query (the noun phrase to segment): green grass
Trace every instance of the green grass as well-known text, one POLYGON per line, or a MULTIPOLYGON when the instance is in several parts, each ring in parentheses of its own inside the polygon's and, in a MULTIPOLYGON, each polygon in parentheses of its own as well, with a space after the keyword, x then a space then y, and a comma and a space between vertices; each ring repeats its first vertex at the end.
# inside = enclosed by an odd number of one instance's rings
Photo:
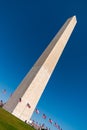
POLYGON ((9 113, 3 109, 1 107, 0 110, 0 130, 36 130, 27 124, 23 122, 9 113))

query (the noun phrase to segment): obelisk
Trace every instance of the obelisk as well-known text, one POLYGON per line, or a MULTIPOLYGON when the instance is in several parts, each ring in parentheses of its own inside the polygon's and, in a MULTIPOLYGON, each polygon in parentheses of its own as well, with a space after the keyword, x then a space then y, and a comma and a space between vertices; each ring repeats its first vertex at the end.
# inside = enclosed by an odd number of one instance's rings
POLYGON ((50 77, 61 55, 68 40, 75 26, 77 21, 75 15, 67 20, 63 26, 57 34, 53 39, 46 49, 42 54, 40 57, 31 69, 30 71, 23 80, 20 84, 16 90, 4 106, 4 109, 11 113, 20 119, 24 121, 30 119, 35 108, 43 92, 50 77))

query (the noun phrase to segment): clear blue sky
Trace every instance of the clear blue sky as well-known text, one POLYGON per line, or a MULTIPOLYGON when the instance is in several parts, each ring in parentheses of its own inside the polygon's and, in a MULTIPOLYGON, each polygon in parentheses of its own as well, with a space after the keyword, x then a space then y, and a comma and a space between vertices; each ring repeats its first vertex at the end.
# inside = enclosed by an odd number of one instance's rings
MULTIPOLYGON (((87 130, 87 0, 65 0, 67 1, 61 0, 62 1, 54 0, 31 0, 0 0, 0 99, 6 101, 10 95, 17 87, 27 73, 44 50, 60 28, 66 20, 68 18, 76 14, 78 23, 64 51, 46 88, 37 106, 38 109, 43 113, 43 112, 50 118, 54 121, 58 123, 64 130, 87 130), (6 89, 6 94, 3 94, 1 90, 6 89)), ((41 119, 40 115, 36 116, 34 112, 33 118, 41 119)), ((51 130, 56 130, 53 126, 51 130)))

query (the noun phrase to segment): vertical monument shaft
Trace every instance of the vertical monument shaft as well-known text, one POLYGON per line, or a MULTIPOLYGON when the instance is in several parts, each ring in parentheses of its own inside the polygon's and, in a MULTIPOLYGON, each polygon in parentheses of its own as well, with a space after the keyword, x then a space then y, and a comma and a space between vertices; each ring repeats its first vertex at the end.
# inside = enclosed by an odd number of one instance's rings
POLYGON ((4 106, 4 110, 5 109, 20 119, 24 121, 24 120, 28 120, 31 116, 42 94, 49 79, 59 59, 66 44, 76 24, 76 18, 74 15, 72 18, 68 19, 60 30, 51 42, 47 48, 43 53, 35 64, 30 71, 26 76, 19 86, 13 94, 12 96, 4 106))

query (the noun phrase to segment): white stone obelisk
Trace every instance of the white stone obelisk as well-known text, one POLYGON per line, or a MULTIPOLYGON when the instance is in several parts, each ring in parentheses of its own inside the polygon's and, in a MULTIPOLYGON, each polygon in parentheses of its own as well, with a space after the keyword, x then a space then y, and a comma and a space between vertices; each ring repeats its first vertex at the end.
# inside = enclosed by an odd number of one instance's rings
POLYGON ((75 15, 67 20, 63 26, 54 38, 46 49, 40 57, 35 64, 31 69, 30 71, 23 80, 16 90, 4 106, 4 109, 11 113, 20 119, 24 121, 30 119, 35 108, 42 94, 49 79, 60 57, 69 38, 75 26, 77 21, 75 15))

